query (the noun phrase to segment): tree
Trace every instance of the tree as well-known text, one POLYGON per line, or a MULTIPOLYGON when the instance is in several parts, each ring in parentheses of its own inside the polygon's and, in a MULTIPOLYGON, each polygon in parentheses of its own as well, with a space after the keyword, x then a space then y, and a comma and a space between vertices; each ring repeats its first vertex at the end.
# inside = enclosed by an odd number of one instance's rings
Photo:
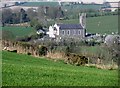
POLYGON ((20 10, 20 21, 21 23, 24 22, 28 21, 28 18, 26 12, 22 7, 20 10))
POLYGON ((37 19, 32 19, 30 23, 30 26, 35 28, 36 31, 40 30, 38 29, 43 29, 43 27, 41 23, 39 23, 37 19))
POLYGON ((33 27, 37 26, 35 25, 38 24, 38 20, 34 18, 30 21, 30 26, 33 27))
POLYGON ((26 12, 30 20, 34 19, 37 15, 37 11, 36 13, 33 8, 31 8, 26 11, 28 12, 26 12))
POLYGON ((57 12, 57 16, 55 17, 60 18, 62 18, 64 15, 64 13, 61 8, 62 7, 58 7, 57 12))
POLYGON ((38 31, 39 29, 43 29, 42 25, 39 23, 35 25, 35 30, 38 31))
POLYGON ((14 12, 12 15, 12 22, 13 24, 20 23, 20 16, 19 12, 14 12))
POLYGON ((2 23, 11 23, 12 19, 12 10, 10 9, 3 9, 2 12, 2 23))
POLYGON ((37 16, 39 23, 40 23, 45 26, 47 26, 47 22, 46 17, 45 7, 42 6, 38 8, 38 16, 37 14, 38 18, 37 16))
POLYGON ((52 19, 55 19, 57 15, 57 8, 55 7, 49 7, 47 13, 48 17, 52 19))

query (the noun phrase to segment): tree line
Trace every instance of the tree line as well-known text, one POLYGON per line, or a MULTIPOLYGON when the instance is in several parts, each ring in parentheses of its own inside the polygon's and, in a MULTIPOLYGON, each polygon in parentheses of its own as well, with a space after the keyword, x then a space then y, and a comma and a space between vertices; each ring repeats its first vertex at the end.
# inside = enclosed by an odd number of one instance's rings
POLYGON ((63 20, 70 19, 78 19, 79 15, 77 14, 82 13, 84 13, 82 12, 86 13, 86 16, 89 17, 105 16, 106 15, 117 15, 118 13, 117 9, 115 12, 101 12, 100 10, 88 9, 83 9, 77 8, 75 9, 71 7, 71 9, 66 9, 62 8, 62 6, 53 7, 51 6, 39 6, 41 7, 36 8, 38 9, 30 8, 27 10, 25 10, 22 8, 17 9, 13 10, 9 8, 5 9, 5 7, 2 11, 2 23, 4 24, 8 23, 6 24, 14 24, 28 22, 32 22, 31 25, 33 25, 35 24, 33 23, 38 21, 41 25, 46 26, 48 26, 48 21, 59 19, 65 19, 63 20))
POLYGON ((42 24, 46 24, 47 19, 53 19, 60 18, 64 16, 64 14, 61 8, 62 7, 44 7, 43 6, 39 7, 39 8, 35 10, 36 9, 31 8, 26 11, 22 8, 20 9, 13 10, 9 8, 5 9, 2 10, 2 23, 4 24, 8 23, 9 24, 14 24, 28 22, 34 20, 39 20, 42 24))

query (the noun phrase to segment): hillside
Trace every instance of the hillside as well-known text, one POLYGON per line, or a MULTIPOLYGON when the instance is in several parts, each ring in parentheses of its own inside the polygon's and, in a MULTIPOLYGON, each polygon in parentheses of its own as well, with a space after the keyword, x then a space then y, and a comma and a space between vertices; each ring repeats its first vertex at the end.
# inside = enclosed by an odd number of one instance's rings
POLYGON ((10 27, 5 26, 7 27, 2 27, 3 34, 6 34, 2 36, 7 38, 8 37, 12 39, 16 39, 16 38, 25 36, 30 35, 35 33, 35 30, 31 27, 14 27, 10 26, 12 27, 8 26, 10 27))
MULTIPOLYGON (((110 34, 113 32, 118 32, 118 16, 116 15, 114 16, 107 16, 93 17, 87 18, 86 22, 87 32, 94 33, 98 33, 105 34, 103 33, 110 34)), ((64 20, 58 21, 61 23, 79 23, 79 20, 77 19, 71 19, 69 20, 64 20)))
POLYGON ((46 6, 59 6, 59 3, 57 2, 28 2, 20 5, 23 6, 28 6, 33 7, 46 6))
MULTIPOLYGON (((104 5, 97 5, 85 4, 81 5, 83 4, 73 5, 68 5, 66 4, 65 6, 65 2, 61 7, 64 9, 66 9, 70 10, 71 8, 74 9, 79 9, 77 8, 82 9, 93 9, 98 10, 104 5)), ((30 6, 34 7, 45 6, 59 6, 59 3, 57 2, 28 2, 20 5, 23 6, 30 6)))
POLYGON ((5 51, 3 51, 2 54, 3 54, 2 63, 3 65, 2 72, 3 82, 2 80, 3 86, 64 86, 62 85, 67 86, 116 86, 118 81, 118 75, 117 70, 105 70, 94 68, 87 67, 81 66, 75 66, 64 64, 63 61, 53 62, 55 61, 48 60, 44 58, 37 58, 30 56, 19 54, 14 53, 5 51))
POLYGON ((118 32, 118 16, 117 15, 115 16, 104 16, 100 17, 88 18, 87 21, 87 28, 88 32, 94 33, 98 33, 105 34, 103 33, 111 34, 113 32, 118 32))
MULTIPOLYGON (((106 34, 104 33, 108 34, 111 34, 113 32, 118 32, 118 16, 100 16, 102 17, 97 17, 87 18, 87 26, 86 24, 87 28, 87 32, 91 33, 95 33, 106 34)), ((2 36, 8 37, 12 39, 14 39, 18 37, 21 37, 26 36, 31 34, 35 34, 35 30, 33 28, 29 27, 25 28, 27 27, 3 27, 2 26, 3 34, 7 34, 2 36)), ((72 19, 68 20, 61 20, 57 22, 64 23, 79 23, 79 20, 77 19, 72 19)), ((52 21, 50 22, 48 23, 50 24, 54 24, 54 22, 52 21)))

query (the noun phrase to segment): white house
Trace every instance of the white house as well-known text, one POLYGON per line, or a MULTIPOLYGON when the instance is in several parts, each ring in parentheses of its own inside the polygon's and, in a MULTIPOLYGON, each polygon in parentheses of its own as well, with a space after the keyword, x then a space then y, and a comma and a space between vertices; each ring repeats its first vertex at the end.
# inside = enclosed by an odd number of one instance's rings
POLYGON ((55 23, 55 24, 49 27, 49 32, 46 33, 50 36, 48 37, 54 38, 58 38, 56 37, 63 38, 84 38, 85 37, 86 29, 86 14, 84 13, 83 14, 82 12, 81 17, 79 13, 80 18, 79 19, 79 23, 77 24, 59 24, 55 23))

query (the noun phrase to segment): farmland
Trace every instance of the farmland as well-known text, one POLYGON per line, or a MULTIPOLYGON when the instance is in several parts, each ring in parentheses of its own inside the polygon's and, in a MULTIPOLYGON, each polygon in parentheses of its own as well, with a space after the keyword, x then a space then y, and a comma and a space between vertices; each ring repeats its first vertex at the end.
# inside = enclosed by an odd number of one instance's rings
MULTIPOLYGON (((106 34, 104 33, 108 34, 111 34, 113 32, 118 32, 118 20, 117 22, 118 16, 100 16, 102 17, 97 17, 87 18, 87 22, 86 24, 87 28, 87 32, 91 33, 95 33, 106 34)), ((31 27, 26 27, 28 28, 24 27, 8 27, 6 26, 2 28, 3 31, 7 31, 5 33, 8 31, 14 35, 10 37, 12 37, 14 39, 18 37, 26 36, 28 35, 35 34, 35 30, 31 27)), ((60 20, 56 22, 63 23, 79 23, 79 20, 77 19, 71 19, 67 20, 60 20)), ((56 21, 53 21, 49 22, 49 24, 54 24, 55 22, 56 21)), ((4 33, 3 34, 4 36, 4 33)))
MULTIPOLYGON (((12 38, 14 39, 18 37, 21 37, 26 36, 32 34, 36 33, 35 32, 35 30, 33 28, 29 27, 14 27, 10 26, 12 27, 8 26, 10 27, 4 26, 6 27, 2 27, 3 34, 4 35, 2 36, 7 35, 3 33, 7 33, 9 32, 13 35, 12 38), (4 31, 5 31, 6 32, 4 32, 4 31)), ((10 37, 12 36, 8 36, 10 37)))
POLYGON ((87 67, 83 66, 76 66, 64 64, 63 61, 59 61, 55 62, 51 60, 47 60, 47 59, 43 57, 37 58, 30 56, 18 54, 11 52, 3 51, 2 53, 3 57, 2 62, 3 66, 2 66, 3 80, 2 82, 3 86, 117 86, 118 78, 118 74, 117 70, 105 70, 94 68, 87 67))
MULTIPOLYGON (((102 34, 106 33, 107 34, 111 34, 113 32, 117 32, 118 30, 118 16, 102 16, 98 17, 95 17, 87 18, 86 25, 87 29, 86 27, 87 31, 87 32, 92 33, 98 33, 102 34)), ((79 20, 77 19, 69 19, 71 20, 67 20, 59 21, 62 23, 79 23, 79 20)))
POLYGON ((57 2, 28 2, 20 5, 23 6, 29 6, 33 7, 36 6, 34 7, 43 6, 58 6, 60 4, 57 2))
MULTIPOLYGON (((95 5, 85 4, 87 5, 83 4, 85 5, 80 4, 78 5, 64 5, 60 6, 64 9, 68 9, 69 11, 71 8, 78 9, 78 8, 83 9, 93 9, 98 10, 104 5, 95 5)), ((59 6, 59 3, 57 2, 28 2, 20 5, 23 6, 31 6, 35 7, 40 6, 59 6)))

